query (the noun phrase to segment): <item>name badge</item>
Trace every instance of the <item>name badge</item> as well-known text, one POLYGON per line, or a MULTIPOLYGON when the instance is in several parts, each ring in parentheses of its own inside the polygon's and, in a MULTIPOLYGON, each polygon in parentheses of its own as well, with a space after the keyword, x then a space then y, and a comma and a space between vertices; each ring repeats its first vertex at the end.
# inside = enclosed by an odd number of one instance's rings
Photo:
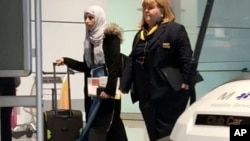
POLYGON ((170 43, 163 43, 162 46, 164 48, 170 48, 170 43))

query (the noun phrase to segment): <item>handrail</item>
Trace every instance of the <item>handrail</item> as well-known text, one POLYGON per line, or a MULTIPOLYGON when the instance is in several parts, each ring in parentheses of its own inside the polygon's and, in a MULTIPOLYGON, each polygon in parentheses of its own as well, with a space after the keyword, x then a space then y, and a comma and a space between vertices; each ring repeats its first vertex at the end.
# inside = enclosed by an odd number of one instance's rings
POLYGON ((196 78, 200 77, 199 78, 199 81, 203 80, 201 76, 197 71, 198 64, 200 56, 201 51, 202 49, 203 43, 205 36, 207 28, 211 13, 213 6, 214 0, 207 0, 207 2, 205 10, 202 21, 198 36, 194 52, 193 56, 192 65, 192 71, 191 78, 193 79, 190 83, 190 104, 194 103, 196 100, 196 94, 195 90, 196 78))

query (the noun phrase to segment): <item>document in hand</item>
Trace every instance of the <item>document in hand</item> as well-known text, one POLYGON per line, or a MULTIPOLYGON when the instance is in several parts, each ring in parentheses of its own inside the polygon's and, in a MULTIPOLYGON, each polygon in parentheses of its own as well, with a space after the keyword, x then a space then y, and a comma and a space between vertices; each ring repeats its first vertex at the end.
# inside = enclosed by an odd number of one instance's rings
MULTIPOLYGON (((105 88, 107 83, 107 78, 109 77, 105 76, 100 76, 102 77, 89 77, 88 80, 88 96, 91 97, 98 96, 97 92, 97 88, 101 88, 99 87, 105 88)), ((119 83, 120 81, 118 77, 117 84, 116 95, 113 97, 110 98, 117 99, 121 99, 122 94, 118 89, 120 83, 119 83)))

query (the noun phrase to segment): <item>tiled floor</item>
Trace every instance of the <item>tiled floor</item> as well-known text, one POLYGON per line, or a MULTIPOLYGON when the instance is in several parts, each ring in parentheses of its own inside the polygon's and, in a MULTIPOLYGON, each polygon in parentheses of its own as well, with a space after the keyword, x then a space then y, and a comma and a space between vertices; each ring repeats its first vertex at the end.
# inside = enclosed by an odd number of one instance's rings
MULTIPOLYGON (((124 120, 124 125, 125 123, 127 135, 129 139, 129 141, 149 141, 148 138, 144 123, 143 121, 135 120, 124 120)), ((20 137, 22 138, 17 139, 13 139, 13 141, 36 141, 36 136, 35 134, 31 137, 33 138, 28 138, 25 136, 20 137)))

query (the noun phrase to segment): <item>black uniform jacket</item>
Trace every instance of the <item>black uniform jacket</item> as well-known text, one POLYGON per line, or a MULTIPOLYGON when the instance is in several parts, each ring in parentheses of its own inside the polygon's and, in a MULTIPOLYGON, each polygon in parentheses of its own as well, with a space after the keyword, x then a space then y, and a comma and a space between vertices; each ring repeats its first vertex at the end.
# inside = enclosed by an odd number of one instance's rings
MULTIPOLYGON (((161 24, 155 32, 151 41, 146 44, 151 49, 149 49, 150 81, 150 91, 152 99, 158 98, 165 94, 169 93, 169 85, 166 85, 166 83, 170 84, 171 90, 176 91, 180 91, 182 83, 189 84, 190 82, 191 65, 192 51, 189 39, 186 31, 183 25, 174 22, 165 23, 161 24)), ((138 36, 139 36, 140 30, 134 38, 133 49, 128 60, 127 58, 126 66, 123 72, 123 76, 121 81, 120 90, 126 93, 131 89, 133 81, 133 66, 135 62, 134 53, 137 43, 140 40, 138 36)), ((131 90, 132 101, 135 102, 138 100, 135 93, 131 90)))

